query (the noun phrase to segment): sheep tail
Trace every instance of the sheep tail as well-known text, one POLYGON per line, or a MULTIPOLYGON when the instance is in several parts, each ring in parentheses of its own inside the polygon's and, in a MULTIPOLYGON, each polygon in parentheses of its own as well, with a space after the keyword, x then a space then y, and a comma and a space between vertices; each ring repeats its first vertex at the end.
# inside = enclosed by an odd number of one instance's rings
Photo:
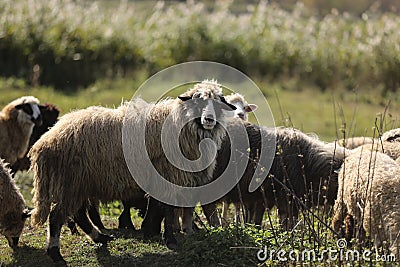
POLYGON ((51 202, 50 181, 51 177, 49 176, 43 163, 43 161, 38 153, 31 153, 32 151, 30 153, 32 165, 30 171, 33 171, 34 175, 33 180, 34 191, 33 202, 35 207, 32 213, 31 224, 35 227, 42 225, 46 222, 50 212, 51 202))

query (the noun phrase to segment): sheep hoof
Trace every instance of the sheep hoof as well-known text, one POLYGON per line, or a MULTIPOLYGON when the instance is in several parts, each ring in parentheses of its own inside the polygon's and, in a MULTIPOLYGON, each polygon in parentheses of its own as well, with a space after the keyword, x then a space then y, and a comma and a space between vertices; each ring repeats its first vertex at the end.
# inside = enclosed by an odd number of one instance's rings
POLYGON ((168 233, 164 233, 164 234, 163 238, 165 243, 168 248, 172 250, 176 250, 177 248, 177 241, 173 234, 172 235, 169 231, 168 233))
POLYGON ((175 251, 176 249, 177 251, 178 245, 177 247, 177 242, 174 237, 174 240, 170 240, 166 241, 166 246, 170 249, 175 251))
POLYGON ((58 247, 52 247, 47 249, 47 253, 53 261, 54 262, 58 264, 66 265, 66 261, 65 261, 60 253, 60 248, 58 247))
POLYGON ((195 231, 194 232, 193 228, 187 228, 183 229, 183 232, 188 235, 193 235, 195 231))
POLYGON ((104 245, 105 245, 109 242, 115 239, 115 237, 111 235, 112 236, 104 234, 99 234, 99 236, 95 239, 97 240, 93 240, 97 243, 100 243, 104 245))

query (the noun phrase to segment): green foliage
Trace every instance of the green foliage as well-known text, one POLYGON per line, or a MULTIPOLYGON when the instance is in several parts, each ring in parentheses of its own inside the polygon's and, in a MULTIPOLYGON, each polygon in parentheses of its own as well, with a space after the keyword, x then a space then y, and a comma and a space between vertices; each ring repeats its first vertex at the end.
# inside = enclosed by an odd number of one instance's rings
POLYGON ((1 75, 22 77, 29 83, 54 85, 58 88, 75 88, 89 85, 100 77, 125 75, 134 69, 144 69, 152 73, 173 64, 193 60, 210 60, 228 64, 252 75, 261 75, 276 81, 285 80, 287 76, 302 81, 306 80, 322 89, 342 87, 347 88, 383 86, 384 92, 397 90, 400 84, 399 35, 400 18, 393 14, 363 13, 360 19, 347 14, 342 15, 335 11, 323 17, 314 17, 302 4, 294 5, 290 12, 263 1, 237 13, 231 11, 234 7, 222 1, 211 8, 207 5, 192 2, 166 5, 159 1, 151 10, 144 12, 140 5, 132 2, 121 2, 120 6, 107 5, 103 2, 83 2, 54 0, 50 1, 17 1, 5 0, 0 3, 0 71, 1 75))

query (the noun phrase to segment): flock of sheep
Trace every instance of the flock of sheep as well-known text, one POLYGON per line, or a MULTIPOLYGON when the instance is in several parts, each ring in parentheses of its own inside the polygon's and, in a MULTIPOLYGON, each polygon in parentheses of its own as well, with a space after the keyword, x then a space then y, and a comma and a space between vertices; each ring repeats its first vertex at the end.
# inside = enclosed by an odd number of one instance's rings
MULTIPOLYGON (((318 206, 333 206, 332 225, 335 234, 351 239, 356 237, 362 240, 372 239, 377 247, 388 248, 390 252, 399 257, 400 214, 398 210, 400 187, 400 130, 396 129, 386 132, 376 139, 362 138, 326 143, 295 129, 258 126, 247 122, 248 113, 257 109, 256 105, 247 103, 239 93, 224 97, 220 84, 206 79, 175 99, 168 98, 155 103, 147 103, 137 98, 130 103, 122 103, 118 108, 90 107, 68 113, 58 119, 59 110, 51 105, 40 105, 35 97, 22 97, 8 104, 0 113, 0 233, 6 237, 11 247, 16 248, 27 217, 31 217, 32 226, 38 226, 48 222, 47 254, 56 262, 65 262, 60 252, 60 234, 62 226, 68 221, 70 226, 76 224, 95 242, 106 244, 113 238, 104 233, 98 209, 98 204, 118 200, 122 201, 124 210, 119 219, 119 228, 133 228, 130 215, 130 207, 138 208, 143 219, 142 229, 145 236, 159 234, 164 219, 164 239, 167 246, 172 249, 176 248, 177 242, 174 236, 175 231, 193 232, 193 208, 181 208, 167 205, 147 195, 133 178, 128 166, 134 166, 138 173, 150 181, 149 173, 143 165, 142 155, 135 155, 129 160, 124 157, 122 127, 129 127, 131 135, 127 143, 136 145, 137 135, 144 129, 146 141, 143 145, 156 171, 169 182, 183 187, 198 187, 214 181, 223 174, 230 161, 235 143, 240 139, 249 139, 248 146, 239 152, 248 156, 239 160, 245 162, 243 174, 238 177, 231 177, 238 183, 222 199, 201 206, 211 227, 228 224, 228 205, 234 203, 236 220, 261 225, 265 210, 276 207, 282 229, 288 230, 293 228, 301 211, 318 206), (180 169, 169 161, 162 148, 161 135, 163 124, 168 119, 172 130, 179 130, 178 142, 182 155, 194 162, 200 158, 212 163, 200 171, 191 171, 180 169), (30 212, 12 177, 15 172, 29 167, 33 173, 34 209, 30 212), (263 139, 273 146, 272 164, 270 170, 260 167, 260 153, 263 139), (254 192, 247 191, 253 177, 265 177, 254 192), (217 155, 213 154, 211 148, 199 144, 205 139, 211 139, 217 149, 217 155), (240 133, 234 138, 228 137, 227 132, 240 133), (222 216, 218 208, 222 202, 222 216)), ((166 194, 180 199, 179 192, 160 189, 166 194)))

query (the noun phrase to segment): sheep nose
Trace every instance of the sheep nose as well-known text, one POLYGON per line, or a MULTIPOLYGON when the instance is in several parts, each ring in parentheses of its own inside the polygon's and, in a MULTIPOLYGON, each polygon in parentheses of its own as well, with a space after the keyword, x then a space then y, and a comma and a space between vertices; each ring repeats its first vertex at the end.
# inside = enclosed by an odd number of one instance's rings
POLYGON ((211 114, 210 114, 205 117, 205 121, 210 122, 214 122, 215 120, 214 116, 211 114))

